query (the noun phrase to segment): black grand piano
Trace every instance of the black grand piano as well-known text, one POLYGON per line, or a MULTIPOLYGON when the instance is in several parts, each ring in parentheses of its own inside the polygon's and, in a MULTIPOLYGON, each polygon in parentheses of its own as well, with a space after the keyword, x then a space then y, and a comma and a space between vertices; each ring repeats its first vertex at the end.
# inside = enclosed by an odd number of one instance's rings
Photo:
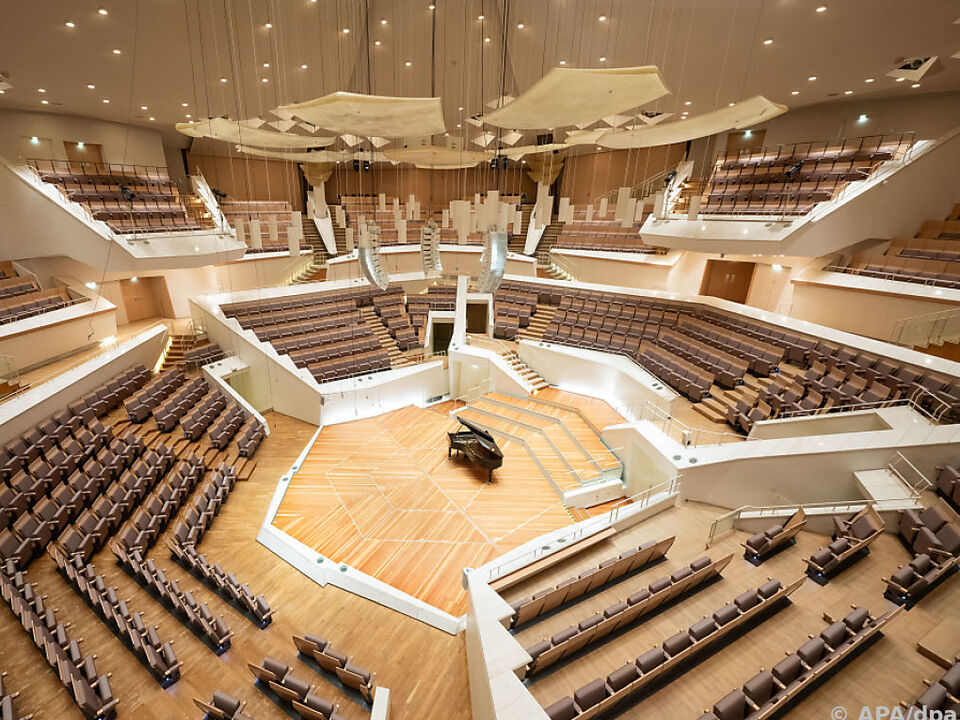
POLYGON ((502 466, 503 460, 503 454, 493 437, 490 433, 460 416, 456 416, 458 421, 467 429, 448 433, 448 458, 452 450, 458 450, 458 456, 462 452, 470 461, 488 470, 488 480, 492 482, 492 471, 502 466))

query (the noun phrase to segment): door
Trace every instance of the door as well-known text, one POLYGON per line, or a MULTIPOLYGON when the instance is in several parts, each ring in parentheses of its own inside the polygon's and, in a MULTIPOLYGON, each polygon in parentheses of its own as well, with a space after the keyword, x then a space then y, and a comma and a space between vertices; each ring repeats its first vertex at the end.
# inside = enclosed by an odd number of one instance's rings
POLYGON ((466 310, 466 331, 469 333, 487 334, 487 320, 488 304, 485 300, 484 302, 468 302, 466 310))
POLYGON ((103 163, 102 152, 102 146, 98 144, 92 144, 80 142, 64 141, 64 147, 68 160, 72 163, 86 162, 99 163, 103 163))
POLYGON ((142 281, 136 277, 120 281, 122 298, 127 317, 127 322, 131 323, 158 316, 159 312, 158 305, 153 288, 153 283, 142 281))
POLYGON ((735 153, 741 151, 750 151, 762 149, 764 143, 766 129, 760 130, 754 130, 732 131, 728 133, 727 148, 727 153, 735 153))
POLYGON ((750 262, 736 262, 720 260, 707 260, 699 294, 712 296, 743 304, 746 300, 756 265, 750 262))
POLYGON ((454 327, 453 321, 438 321, 434 320, 432 328, 432 352, 442 352, 447 350, 451 341, 454 327))

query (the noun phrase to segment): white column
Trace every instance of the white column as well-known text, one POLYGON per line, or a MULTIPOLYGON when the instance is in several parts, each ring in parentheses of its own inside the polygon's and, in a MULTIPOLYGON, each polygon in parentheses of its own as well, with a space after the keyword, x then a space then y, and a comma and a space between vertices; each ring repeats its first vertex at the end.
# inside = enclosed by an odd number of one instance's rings
POLYGON ((278 244, 278 223, 276 214, 271 214, 268 218, 268 227, 270 243, 272 245, 278 244))
POLYGON ((450 213, 449 209, 442 209, 441 214, 441 228, 450 228, 450 213))
POLYGON ((249 222, 250 238, 249 246, 255 249, 261 249, 263 246, 261 230, 261 224, 259 220, 252 220, 249 222))
POLYGON ((591 222, 593 219, 594 211, 594 207, 592 203, 586 206, 586 210, 585 219, 586 222, 591 222))
POLYGON ((572 220, 572 207, 570 203, 570 199, 567 197, 561 197, 559 201, 558 214, 558 221, 563 222, 568 222, 572 220))
POLYGON ((606 215, 607 210, 608 202, 607 198, 603 198, 600 200, 598 214, 599 218, 604 219, 606 215))
MULTIPOLYGON (((702 198, 700 194, 695 194, 690 197, 690 200, 688 210, 688 220, 697 221, 701 205, 702 198)), ((665 208, 661 209, 665 211, 665 208)))
POLYGON ((407 222, 405 219, 401 219, 396 225, 397 232, 398 236, 398 243, 405 244, 407 241, 407 222))
POLYGON ((336 224, 340 227, 346 227, 346 219, 345 212, 340 204, 335 207, 335 218, 336 224))
POLYGON ((513 218, 513 232, 516 236, 522 233, 522 209, 518 206, 515 210, 513 218))
POLYGON ((318 219, 324 219, 328 217, 329 213, 329 208, 326 202, 325 195, 325 186, 323 182, 318 186, 314 186, 311 192, 311 196, 313 200, 313 206, 314 216, 318 219))
POLYGON ((378 193, 378 208, 381 212, 386 210, 385 195, 384 193, 378 193))
POLYGON ((234 220, 234 225, 236 232, 236 237, 237 241, 246 244, 246 237, 245 235, 243 219, 238 217, 234 220))
POLYGON ((537 188, 536 211, 536 227, 539 228, 543 227, 550 223, 552 211, 552 198, 549 194, 549 185, 545 183, 538 183, 537 188))
POLYGON ((291 215, 291 225, 288 230, 287 239, 289 254, 293 257, 298 258, 300 254, 300 243, 302 235, 302 223, 300 211, 293 211, 291 215))
POLYGON ((618 213, 622 212, 621 217, 621 227, 628 228, 633 225, 637 202, 637 198, 628 197, 622 204, 618 204, 618 213), (623 208, 621 212, 621 207, 623 208))
POLYGON ((354 229, 351 227, 347 227, 345 230, 345 240, 347 254, 348 253, 352 252, 354 248, 354 229))
POLYGON ((628 187, 619 187, 617 193, 616 207, 614 213, 614 219, 624 222, 628 217, 625 213, 630 195, 631 189, 628 187))
POLYGON ((471 230, 471 222, 470 201, 451 201, 451 213, 453 220, 453 225, 457 232, 459 244, 464 244, 468 235, 471 230))

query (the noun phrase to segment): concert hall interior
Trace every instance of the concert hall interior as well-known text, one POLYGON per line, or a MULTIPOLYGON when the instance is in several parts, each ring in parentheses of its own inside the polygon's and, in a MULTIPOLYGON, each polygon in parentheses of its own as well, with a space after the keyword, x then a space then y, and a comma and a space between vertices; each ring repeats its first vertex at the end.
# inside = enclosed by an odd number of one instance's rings
POLYGON ((960 702, 960 8, 954 0, 190 0, 0 0, 0 720, 638 720, 647 716, 712 720, 957 718, 960 702))

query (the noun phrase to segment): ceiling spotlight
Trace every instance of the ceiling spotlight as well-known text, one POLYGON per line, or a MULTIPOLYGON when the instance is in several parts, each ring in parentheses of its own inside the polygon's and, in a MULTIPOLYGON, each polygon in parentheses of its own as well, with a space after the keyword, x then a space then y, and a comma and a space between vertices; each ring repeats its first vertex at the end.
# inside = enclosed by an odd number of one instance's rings
POLYGON ((857 121, 859 123, 864 123, 868 121, 868 116, 865 114, 860 114, 857 121))
POLYGON ((31 144, 39 144, 39 138, 36 136, 32 136, 30 140, 31 144))
POLYGON ((822 13, 826 11, 827 10, 827 6, 823 5, 816 7, 816 12, 818 13, 822 13))
POLYGON ((38 91, 40 93, 44 93, 47 91, 43 88, 38 88, 37 92, 38 91))
POLYGON ((435 10, 435 4, 430 4, 429 6, 428 4, 428 9, 431 10, 435 10))
POLYGON ((110 100, 105 98, 103 100, 102 98, 102 103, 105 104, 109 104, 110 102, 110 100))
POLYGON ((350 33, 350 29, 348 28, 343 28, 342 31, 343 34, 348 34, 350 33))
POLYGON ((180 104, 182 105, 180 106, 184 107, 188 107, 188 103, 184 102, 180 104))
POLYGON ((764 46, 765 45, 771 45, 773 44, 773 40, 772 38, 768 38, 763 41, 764 46))
POLYGON ((479 15, 478 18, 478 20, 483 21, 484 19, 484 15, 479 15))
POLYGON ((872 78, 868 78, 863 82, 868 83, 872 83, 876 80, 875 79, 871 77, 872 78))
POLYGON ((193 116, 190 114, 185 114, 185 116, 188 120, 189 119, 193 116))
POLYGON ((308 67, 309 66, 305 63, 304 63, 299 67, 302 69, 307 69, 308 67))
POLYGON ((566 65, 567 63, 567 61, 565 60, 560 60, 559 63, 561 65, 566 65))
POLYGON ((491 42, 491 38, 489 37, 485 37, 484 40, 485 43, 489 43, 491 42))
POLYGON ((145 111, 146 110, 148 109, 148 106, 140 106, 140 109, 145 111))
POLYGON ((76 148, 81 150, 84 149, 85 145, 83 141, 80 141, 76 143, 76 148))
POLYGON ((268 68, 270 67, 270 63, 268 62, 264 62, 263 65, 264 68, 268 68))
POLYGON ((268 22, 264 25, 265 30, 266 29, 272 29, 273 26, 272 23, 268 22))
POLYGON ((732 107, 736 105, 735 104, 734 102, 730 102, 729 104, 728 102, 728 107, 732 107))
POLYGON ((910 86, 913 88, 918 88, 922 85, 919 83, 914 83, 910 86))
POLYGON ((116 55, 120 55, 121 54, 121 50, 116 48, 112 50, 112 53, 116 55))
POLYGON ((382 42, 378 40, 374 42, 375 46, 381 46, 382 42))
POLYGON ((406 67, 410 67, 412 66, 412 62, 410 61, 406 61, 405 64, 406 67))
POLYGON ((225 77, 221 77, 220 80, 221 83, 227 83, 227 78, 225 77))
POLYGON ((93 84, 87 84, 86 88, 87 87, 89 89, 95 89, 95 85, 93 84))
POLYGON ((262 83, 267 83, 269 82, 268 78, 264 77, 260 79, 262 83))
POLYGON ((800 94, 800 92, 799 90, 795 90, 791 92, 792 93, 790 94, 795 96, 800 94))
POLYGON ((605 62, 607 58, 605 57, 607 56, 601 56, 599 59, 600 62, 605 62))
POLYGON ((896 77, 896 82, 901 82, 905 81, 906 78, 902 77, 898 77, 897 79, 896 77))
POLYGON ((65 24, 66 27, 71 28, 71 29, 76 27, 75 23, 71 21, 66 21, 65 24))
POLYGON ((598 17, 598 21, 600 22, 604 22, 607 20, 607 16, 603 15, 601 15, 598 17))
POLYGON ((380 24, 383 25, 387 25, 388 23, 387 18, 386 20, 385 18, 380 20, 380 24))
POLYGON ((518 29, 522 29, 525 27, 524 23, 518 23, 517 26, 518 29))
POLYGON ((155 117, 152 116, 150 117, 149 118, 150 121, 155 121, 155 117))
POLYGON ((44 99, 45 100, 41 100, 41 104, 46 105, 50 104, 49 103, 49 101, 44 99))
POLYGON ((108 11, 104 8, 100 8, 98 11, 98 13, 102 16, 104 16, 108 15, 108 11))
POLYGON ((462 124, 458 123, 457 126, 457 128, 461 128, 462 126, 462 124))
POLYGON ((853 94, 853 90, 845 90, 844 93, 846 95, 848 95, 853 94))
POLYGON ((684 104, 686 106, 690 106, 692 103, 692 101, 685 101, 684 104))
POLYGON ((463 111, 463 106, 459 106, 458 109, 458 111, 463 111))
POLYGON ((817 76, 813 75, 808 77, 808 81, 813 82, 817 80, 817 76))

